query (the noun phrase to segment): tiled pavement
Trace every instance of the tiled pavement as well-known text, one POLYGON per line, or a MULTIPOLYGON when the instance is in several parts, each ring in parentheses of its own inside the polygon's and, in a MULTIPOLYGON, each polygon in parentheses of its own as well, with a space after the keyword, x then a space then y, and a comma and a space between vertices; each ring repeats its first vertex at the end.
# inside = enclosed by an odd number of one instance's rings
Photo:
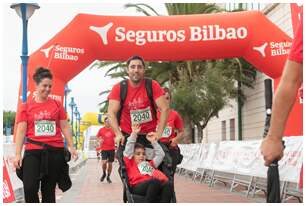
MULTIPOLYGON (((64 193, 57 191, 57 202, 64 203, 70 202, 71 203, 122 203, 122 184, 117 171, 118 167, 118 163, 114 163, 114 169, 111 178, 113 183, 109 184, 106 182, 101 182, 99 181, 101 174, 101 164, 95 159, 89 159, 84 167, 81 168, 76 174, 72 174, 71 176, 73 183, 73 187, 68 191, 64 193)), ((218 184, 212 188, 207 186, 207 184, 201 184, 192 182, 190 179, 176 175, 175 178, 175 189, 177 198, 177 202, 182 203, 249 203, 264 202, 264 198, 251 198, 253 197, 246 198, 243 193, 235 192, 229 192, 228 188, 218 184)))

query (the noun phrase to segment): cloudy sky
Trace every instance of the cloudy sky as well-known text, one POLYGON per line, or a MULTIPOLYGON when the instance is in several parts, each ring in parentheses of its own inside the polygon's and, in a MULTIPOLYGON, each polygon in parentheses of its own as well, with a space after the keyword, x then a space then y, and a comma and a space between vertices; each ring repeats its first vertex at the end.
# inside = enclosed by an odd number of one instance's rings
MULTIPOLYGON (((141 15, 133 9, 124 9, 124 2, 122 3, 109 3, 105 4, 99 3, 48 3, 39 3, 40 9, 36 10, 32 17, 30 18, 28 28, 28 39, 29 55, 35 51, 62 29, 79 13, 84 13, 102 15, 130 16, 141 15)), ((22 24, 21 19, 14 10, 9 7, 11 3, 2 3, 1 13, 3 22, 2 33, 2 71, 3 101, 3 110, 16 110, 18 92, 20 79, 20 75, 22 34, 22 24)), ((90 69, 85 69, 77 76, 68 83, 69 87, 72 91, 70 95, 74 97, 79 109, 82 115, 86 112, 98 112, 98 103, 103 101, 107 96, 99 97, 99 92, 111 88, 113 84, 119 81, 104 77, 104 71, 96 69, 90 69), (90 80, 91 85, 83 85, 90 80)), ((165 13, 165 9, 163 3, 150 3, 155 9, 161 13, 165 13)))

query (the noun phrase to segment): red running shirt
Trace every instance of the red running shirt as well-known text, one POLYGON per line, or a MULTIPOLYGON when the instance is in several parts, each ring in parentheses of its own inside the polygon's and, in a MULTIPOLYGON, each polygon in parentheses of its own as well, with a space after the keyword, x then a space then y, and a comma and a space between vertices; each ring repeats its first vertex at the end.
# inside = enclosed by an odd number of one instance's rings
MULTIPOLYGON (((17 123, 23 122, 27 122, 27 126, 26 137, 27 137, 35 141, 42 142, 50 145, 56 147, 64 147, 63 138, 60 127, 60 120, 67 120, 66 113, 61 103, 53 99, 49 98, 45 102, 41 103, 37 103, 34 99, 29 99, 27 103, 22 104, 20 109, 17 115, 17 123)), ((25 150, 41 149, 43 147, 29 143, 25 143, 25 150)))
MULTIPOLYGON (((154 115, 150 101, 146 91, 145 85, 145 81, 143 79, 138 87, 133 87, 129 79, 128 83, 127 94, 123 107, 121 116, 120 125, 121 130, 125 132, 130 134, 132 132, 131 127, 131 123, 138 123, 141 125, 141 129, 140 133, 148 133, 156 130, 157 121, 154 115)), ((154 101, 164 94, 163 90, 158 83, 154 80, 152 80, 152 85, 153 97, 154 101)), ((120 83, 117 83, 112 89, 108 97, 109 100, 116 100, 120 102, 120 83)))
POLYGON ((303 63, 303 13, 301 13, 301 19, 298 26, 296 31, 294 37, 292 44, 292 46, 289 55, 289 60, 295 61, 299 63, 303 63))
POLYGON ((101 142, 99 150, 115 150, 115 142, 114 140, 116 135, 115 134, 111 128, 103 127, 98 132, 97 137, 102 139, 103 141, 101 142))
MULTIPOLYGON (((168 142, 176 136, 175 133, 175 129, 182 129, 184 126, 183 121, 181 117, 175 110, 171 109, 168 117, 167 124, 162 135, 162 138, 159 140, 162 142, 168 142)), ((160 116, 160 112, 158 112, 158 121, 159 123, 160 116)))
MULTIPOLYGON (((141 174, 135 161, 133 160, 135 159, 130 159, 126 157, 123 157, 123 159, 125 163, 127 171, 129 184, 130 186, 134 186, 138 184, 147 180, 149 180, 153 178, 154 177, 147 174, 144 174, 146 175, 141 174)), ((152 160, 148 162, 150 163, 150 165, 154 168, 153 160, 152 160)), ((158 169, 154 169, 154 171, 152 172, 154 172, 158 169)))

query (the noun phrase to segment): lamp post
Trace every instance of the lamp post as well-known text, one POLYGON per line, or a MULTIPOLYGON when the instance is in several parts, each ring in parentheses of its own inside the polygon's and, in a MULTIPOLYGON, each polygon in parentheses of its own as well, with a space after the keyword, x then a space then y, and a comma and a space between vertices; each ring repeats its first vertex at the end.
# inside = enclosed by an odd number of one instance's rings
POLYGON ((69 89, 67 84, 65 85, 64 94, 64 103, 66 114, 67 112, 67 96, 71 91, 71 89, 69 89))
POLYGON ((80 123, 81 117, 80 116, 80 112, 78 111, 76 115, 76 119, 78 123, 77 126, 78 124, 77 128, 77 132, 78 136, 77 134, 78 140, 79 143, 80 141, 80 123))
POLYGON ((70 117, 71 121, 71 124, 72 136, 74 136, 73 123, 73 112, 74 108, 76 105, 74 101, 74 97, 71 97, 71 101, 70 101, 69 105, 71 108, 71 119, 70 117))
POLYGON ((28 20, 33 14, 35 10, 40 8, 38 4, 19 3, 17 4, 13 4, 9 7, 16 10, 17 15, 22 18, 23 31, 22 46, 22 55, 20 56, 22 61, 22 102, 26 102, 27 98, 27 72, 28 58, 29 58, 28 54, 28 50, 27 33, 28 20))
POLYGON ((78 112, 78 108, 76 105, 74 113, 76 117, 75 130, 76 136, 75 134, 76 149, 78 145, 78 122, 77 122, 79 111, 78 112))

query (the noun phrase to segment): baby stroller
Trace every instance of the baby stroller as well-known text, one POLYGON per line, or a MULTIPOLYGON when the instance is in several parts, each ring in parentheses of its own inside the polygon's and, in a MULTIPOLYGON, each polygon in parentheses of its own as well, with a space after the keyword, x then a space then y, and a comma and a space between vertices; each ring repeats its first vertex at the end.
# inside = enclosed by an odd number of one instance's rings
MULTIPOLYGON (((120 145, 119 147, 118 145, 117 155, 119 164, 119 168, 118 170, 121 180, 123 184, 123 202, 126 203, 144 203, 145 201, 145 197, 137 194, 133 194, 130 187, 128 183, 128 176, 125 164, 123 160, 123 153, 125 146, 126 145, 120 145)), ((172 191, 171 203, 176 203, 176 197, 174 189, 174 175, 175 171, 172 170, 172 162, 169 150, 165 145, 161 144, 160 144, 164 152, 165 152, 165 156, 162 163, 161 164, 158 169, 164 173, 168 178, 171 185, 172 191)), ((145 148, 153 148, 151 144, 148 142, 145 137, 138 137, 137 141, 145 146, 145 148), (142 139, 141 138, 146 140, 142 141, 138 139, 142 139)), ((125 142, 126 144, 126 139, 125 142)))

